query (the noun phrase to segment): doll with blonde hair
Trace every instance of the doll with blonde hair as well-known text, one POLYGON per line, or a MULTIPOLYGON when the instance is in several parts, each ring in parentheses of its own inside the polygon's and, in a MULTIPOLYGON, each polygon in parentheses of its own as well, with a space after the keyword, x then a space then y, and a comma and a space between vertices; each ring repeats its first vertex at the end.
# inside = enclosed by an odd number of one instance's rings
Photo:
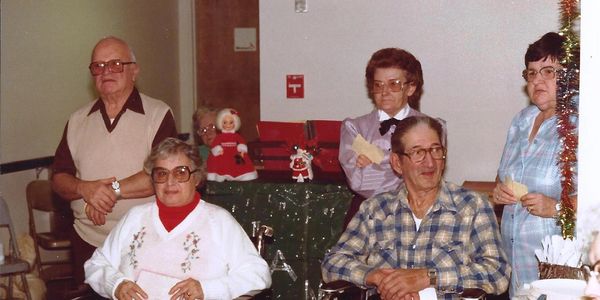
POLYGON ((241 135, 237 133, 241 125, 239 114, 236 110, 229 108, 224 108, 217 115, 216 122, 216 126, 220 133, 216 136, 211 145, 211 149, 207 163, 207 180, 222 182, 226 180, 233 181, 246 181, 258 178, 257 173, 248 154, 248 149, 245 140, 241 135))

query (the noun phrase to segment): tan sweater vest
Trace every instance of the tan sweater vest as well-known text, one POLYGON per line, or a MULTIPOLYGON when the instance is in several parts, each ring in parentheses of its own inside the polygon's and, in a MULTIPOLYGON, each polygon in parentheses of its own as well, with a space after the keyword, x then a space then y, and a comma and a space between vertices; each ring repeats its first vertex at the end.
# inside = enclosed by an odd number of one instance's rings
MULTIPOLYGON (((70 116, 67 133, 67 142, 77 170, 76 177, 85 180, 96 180, 115 176, 119 180, 125 178, 143 170, 143 162, 150 152, 153 140, 166 114, 170 109, 165 103, 147 96, 140 93, 144 111, 144 115, 127 109, 122 115, 113 131, 109 133, 103 121, 100 109, 88 115, 95 101, 91 102, 75 112, 70 116)), ((71 206, 75 218, 74 227, 81 238, 93 246, 100 247, 110 231, 127 211, 133 206, 155 200, 153 196, 144 198, 119 200, 113 208, 112 212, 106 216, 106 223, 101 226, 96 226, 87 217, 84 211, 84 203, 83 199, 72 201, 71 206)))

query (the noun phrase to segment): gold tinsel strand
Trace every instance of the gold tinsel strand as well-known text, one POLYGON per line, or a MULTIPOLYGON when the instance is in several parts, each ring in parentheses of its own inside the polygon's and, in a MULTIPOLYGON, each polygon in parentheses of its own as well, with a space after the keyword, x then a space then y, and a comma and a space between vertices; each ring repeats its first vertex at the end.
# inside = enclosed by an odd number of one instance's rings
POLYGON ((562 148, 559 154, 558 160, 561 170, 561 208, 558 215, 557 224, 561 226, 561 232, 564 239, 573 239, 575 230, 575 223, 576 217, 574 209, 575 205, 571 200, 570 196, 574 190, 573 171, 576 167, 577 159, 578 133, 574 122, 577 122, 578 114, 578 109, 577 104, 573 98, 579 94, 579 40, 573 29, 573 23, 579 16, 577 0, 564 0, 560 2, 561 10, 562 29, 558 33, 565 37, 565 41, 563 45, 565 52, 565 57, 561 60, 561 64, 565 67, 564 71, 558 73, 557 84, 557 105, 556 109, 557 121, 557 131, 562 143, 562 148))

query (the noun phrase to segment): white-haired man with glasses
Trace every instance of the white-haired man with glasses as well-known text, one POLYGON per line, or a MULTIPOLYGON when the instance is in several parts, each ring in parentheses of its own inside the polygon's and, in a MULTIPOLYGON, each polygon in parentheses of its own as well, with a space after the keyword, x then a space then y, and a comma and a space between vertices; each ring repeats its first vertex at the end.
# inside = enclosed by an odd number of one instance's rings
POLYGON ((463 291, 470 289, 479 289, 492 294, 500 294, 507 289, 511 269, 501 244, 501 239, 493 209, 488 200, 477 193, 442 180, 445 165, 446 151, 442 143, 443 129, 439 121, 427 116, 412 116, 399 121, 392 136, 391 166, 398 175, 402 175, 404 179, 395 190, 374 196, 364 201, 335 246, 325 256, 322 267, 324 281, 344 280, 376 291, 381 299, 404 299, 417 296, 419 292, 430 287, 435 288, 438 299, 458 299, 463 291))
POLYGON ((135 82, 139 73, 139 68, 132 50, 125 41, 115 37, 108 37, 100 40, 94 47, 89 68, 99 98, 85 105, 70 116, 54 158, 52 182, 54 190, 64 199, 70 202, 74 217, 74 231, 72 235, 74 270, 74 279, 78 289, 86 289, 83 285, 84 276, 83 265, 97 247, 101 246, 109 232, 127 211, 133 206, 152 201, 154 193, 150 178, 143 170, 143 162, 153 147, 166 138, 176 136, 177 132, 171 109, 163 102, 139 93, 135 86, 135 82))
POLYGON ((196 189, 206 179, 206 171, 195 148, 188 144, 175 138, 167 138, 152 151, 145 163, 145 170, 151 177, 156 194, 156 201, 132 208, 114 228, 104 243, 85 264, 86 280, 101 296, 118 299, 232 299, 251 291, 264 289, 270 286, 271 278, 268 265, 261 257, 243 229, 227 210, 202 200, 196 189))

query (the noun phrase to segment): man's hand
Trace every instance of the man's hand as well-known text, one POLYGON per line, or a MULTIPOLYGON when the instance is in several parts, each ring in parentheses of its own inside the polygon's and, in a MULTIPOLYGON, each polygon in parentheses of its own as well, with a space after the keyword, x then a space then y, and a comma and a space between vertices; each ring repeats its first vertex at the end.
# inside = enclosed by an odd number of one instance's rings
POLYGON ((382 300, 419 299, 418 292, 428 287, 429 287, 429 280, 426 269, 378 269, 368 274, 366 280, 367 284, 376 286, 382 300))
POLYGON ((92 220, 93 224, 98 226, 100 225, 104 225, 106 221, 106 215, 101 213, 90 205, 86 205, 85 208, 85 212, 88 218, 88 219, 92 220))
POLYGON ((77 186, 77 191, 83 198, 86 203, 101 213, 106 215, 111 212, 117 200, 116 195, 111 186, 112 182, 117 179, 113 177, 109 178, 93 181, 81 181, 77 186))
POLYGON ((148 295, 143 291, 143 289, 134 282, 127 280, 123 280, 119 285, 115 291, 115 295, 117 299, 122 300, 140 300, 147 299, 148 295))
POLYGON ((200 282, 191 278, 189 278, 179 282, 175 285, 168 291, 171 296, 170 300, 185 299, 204 300, 204 296, 202 288, 200 282))

